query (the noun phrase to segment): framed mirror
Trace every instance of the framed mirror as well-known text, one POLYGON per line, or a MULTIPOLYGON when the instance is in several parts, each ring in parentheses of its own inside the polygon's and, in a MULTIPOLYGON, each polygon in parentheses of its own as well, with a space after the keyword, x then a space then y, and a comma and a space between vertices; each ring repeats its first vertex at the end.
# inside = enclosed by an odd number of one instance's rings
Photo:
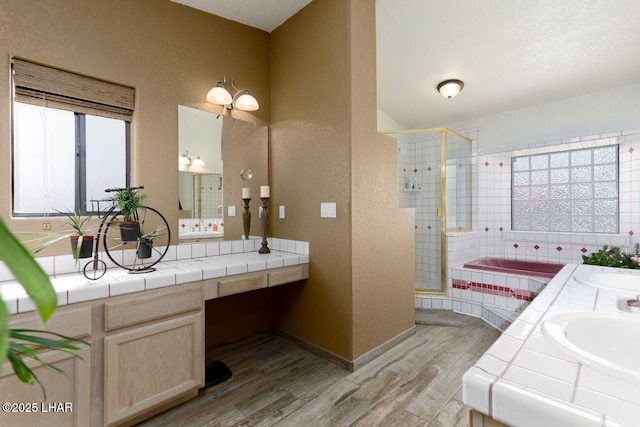
POLYGON ((259 235, 259 189, 261 185, 268 185, 268 127, 197 108, 179 105, 178 110, 179 191, 178 212, 178 231, 179 239, 182 243, 207 239, 240 239, 243 233, 242 214, 244 204, 242 200, 242 188, 249 188, 253 199, 250 207, 252 215, 251 226, 251 235, 259 235), (246 170, 252 171, 248 180, 246 170))

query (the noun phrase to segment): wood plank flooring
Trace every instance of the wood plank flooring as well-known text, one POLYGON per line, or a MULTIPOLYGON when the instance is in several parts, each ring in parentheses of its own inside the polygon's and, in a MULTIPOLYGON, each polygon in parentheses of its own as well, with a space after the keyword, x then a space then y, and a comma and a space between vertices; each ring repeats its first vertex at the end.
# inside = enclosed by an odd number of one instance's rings
POLYGON ((221 360, 232 369, 232 379, 202 391, 198 397, 140 424, 146 427, 173 426, 394 426, 464 427, 468 425, 468 409, 462 404, 461 377, 501 334, 479 319, 459 315, 460 326, 417 325, 416 334, 353 373, 347 371, 271 334, 259 334, 242 341, 222 348, 207 356, 207 360, 221 360))

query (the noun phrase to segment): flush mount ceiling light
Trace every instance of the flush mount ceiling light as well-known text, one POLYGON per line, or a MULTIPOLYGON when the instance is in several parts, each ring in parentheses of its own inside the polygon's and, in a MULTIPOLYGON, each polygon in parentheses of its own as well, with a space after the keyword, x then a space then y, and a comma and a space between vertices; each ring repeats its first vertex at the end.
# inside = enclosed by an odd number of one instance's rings
POLYGON ((454 79, 450 79, 442 82, 438 84, 437 89, 440 94, 444 97, 449 99, 456 96, 463 89, 464 83, 460 80, 454 79))
POLYGON ((209 91, 207 95, 207 101, 214 104, 226 106, 230 109, 236 109, 244 111, 254 111, 259 109, 259 105, 256 99, 249 93, 249 89, 239 89, 235 87, 233 78, 231 81, 231 87, 235 90, 235 94, 232 97, 230 93, 226 88, 228 78, 224 77, 223 80, 219 80, 216 86, 209 91))

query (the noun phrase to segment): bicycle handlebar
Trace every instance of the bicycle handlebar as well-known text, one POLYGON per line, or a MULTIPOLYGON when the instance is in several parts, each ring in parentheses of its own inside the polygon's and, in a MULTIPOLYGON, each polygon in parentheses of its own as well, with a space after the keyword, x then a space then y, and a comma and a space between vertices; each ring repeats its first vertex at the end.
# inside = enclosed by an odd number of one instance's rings
POLYGON ((109 192, 114 192, 126 190, 135 190, 142 189, 145 187, 143 186, 137 186, 137 187, 119 188, 115 188, 105 189, 104 191, 108 193, 109 192))

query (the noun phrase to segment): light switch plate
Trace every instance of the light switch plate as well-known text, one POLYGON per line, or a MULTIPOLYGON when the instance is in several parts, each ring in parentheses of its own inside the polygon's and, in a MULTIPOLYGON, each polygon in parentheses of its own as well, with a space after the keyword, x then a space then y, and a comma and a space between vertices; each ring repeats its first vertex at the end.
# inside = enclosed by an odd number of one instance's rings
POLYGON ((285 217, 285 206, 279 206, 279 219, 284 219, 285 217))
POLYGON ((337 218, 337 213, 336 204, 337 203, 334 202, 330 203, 321 203, 321 218, 337 218))
POLYGON ((228 206, 228 211, 227 216, 231 217, 235 217, 236 215, 236 206, 228 206))

